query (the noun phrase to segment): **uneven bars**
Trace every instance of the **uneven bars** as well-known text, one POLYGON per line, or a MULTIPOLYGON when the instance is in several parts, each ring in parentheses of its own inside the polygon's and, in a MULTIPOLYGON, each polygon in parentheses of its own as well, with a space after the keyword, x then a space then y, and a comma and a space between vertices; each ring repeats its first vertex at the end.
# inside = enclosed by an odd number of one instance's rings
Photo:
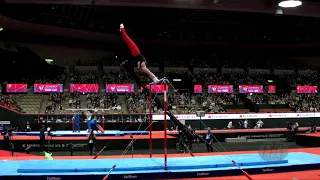
POLYGON ((149 90, 149 142, 150 140, 149 145, 149 150, 150 158, 152 158, 152 152, 153 148, 152 143, 152 123, 153 125, 152 120, 152 86, 150 83, 149 87, 150 85, 149 90))
POLYGON ((166 87, 167 89, 167 84, 165 84, 164 91, 164 170, 167 170, 167 91, 166 87))

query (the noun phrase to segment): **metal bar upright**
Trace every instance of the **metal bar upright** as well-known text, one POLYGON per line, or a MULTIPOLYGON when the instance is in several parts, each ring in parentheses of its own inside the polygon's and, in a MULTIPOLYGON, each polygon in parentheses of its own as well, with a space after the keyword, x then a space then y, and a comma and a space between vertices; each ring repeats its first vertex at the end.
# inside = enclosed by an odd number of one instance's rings
POLYGON ((167 170, 167 84, 164 84, 165 88, 164 86, 164 170, 167 170))
POLYGON ((149 144, 149 150, 150 158, 152 158, 152 148, 153 150, 152 141, 152 123, 153 125, 152 120, 152 86, 150 83, 149 88, 149 137, 150 135, 149 139, 150 143, 149 144))
POLYGON ((103 114, 102 116, 102 123, 101 121, 102 125, 102 128, 105 129, 104 125, 105 123, 105 118, 103 114))
POLYGON ((76 116, 72 117, 72 132, 74 132, 74 128, 75 126, 74 125, 75 121, 75 117, 76 116))

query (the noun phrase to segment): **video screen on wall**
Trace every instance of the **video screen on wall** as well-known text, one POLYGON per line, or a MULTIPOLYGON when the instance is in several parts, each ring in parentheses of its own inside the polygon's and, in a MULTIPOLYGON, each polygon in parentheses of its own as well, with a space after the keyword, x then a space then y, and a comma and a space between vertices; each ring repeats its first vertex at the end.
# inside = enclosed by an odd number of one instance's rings
POLYGON ((98 93, 99 89, 99 88, 98 84, 70 84, 70 92, 72 93, 76 92, 83 93, 98 93))
POLYGON ((276 86, 274 85, 268 85, 268 93, 273 94, 271 93, 276 93, 276 86))
POLYGON ((202 93, 202 85, 194 85, 194 93, 198 94, 202 93))
POLYGON ((27 93, 28 91, 28 85, 26 84, 6 84, 6 92, 9 93, 27 93))
POLYGON ((305 94, 310 93, 310 94, 313 93, 318 93, 317 90, 318 87, 316 86, 296 86, 296 93, 307 93, 305 94))
MULTIPOLYGON (((166 90, 168 93, 169 85, 157 84, 153 84, 152 86, 151 84, 152 92, 153 93, 164 93, 165 87, 166 85, 166 90)), ((148 84, 145 86, 149 89, 150 89, 150 85, 148 84)), ((143 89, 142 86, 141 89, 143 89)))
POLYGON ((63 93, 63 84, 34 84, 34 93, 63 93))
POLYGON ((233 85, 208 85, 208 93, 233 93, 233 85))
POLYGON ((106 93, 134 93, 134 84, 106 84, 105 90, 106 88, 106 93))
POLYGON ((239 88, 239 93, 263 93, 263 85, 240 85, 239 88))

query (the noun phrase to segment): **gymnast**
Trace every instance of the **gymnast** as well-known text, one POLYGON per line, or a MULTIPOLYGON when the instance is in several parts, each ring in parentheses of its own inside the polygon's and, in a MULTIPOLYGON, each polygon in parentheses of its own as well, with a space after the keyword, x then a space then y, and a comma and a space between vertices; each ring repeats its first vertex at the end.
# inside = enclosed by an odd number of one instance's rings
POLYGON ((80 132, 80 115, 77 113, 76 113, 73 118, 72 121, 73 119, 74 125, 74 132, 80 132))
POLYGON ((96 130, 98 133, 98 127, 96 126, 98 126, 96 117, 94 116, 92 116, 90 120, 89 118, 87 121, 88 130, 86 131, 90 132, 90 130, 96 130))
POLYGON ((146 65, 147 63, 145 57, 141 54, 139 49, 137 46, 130 38, 127 34, 124 28, 124 25, 122 24, 120 24, 120 31, 124 40, 128 46, 132 54, 135 58, 138 58, 138 67, 143 73, 148 75, 151 80, 155 83, 158 83, 159 81, 159 79, 148 69, 146 65))
POLYGON ((91 119, 87 119, 87 124, 88 128, 87 132, 90 132, 91 130, 95 130, 98 134, 98 130, 100 130, 102 134, 103 133, 106 131, 97 123, 97 119, 96 112, 90 116, 87 117, 91 119))

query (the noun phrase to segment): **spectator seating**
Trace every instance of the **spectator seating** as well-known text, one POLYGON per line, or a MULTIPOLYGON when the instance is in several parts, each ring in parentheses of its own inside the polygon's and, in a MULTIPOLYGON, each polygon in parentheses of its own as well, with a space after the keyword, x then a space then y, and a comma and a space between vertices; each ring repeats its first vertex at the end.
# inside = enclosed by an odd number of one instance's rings
POLYGON ((146 113, 150 111, 148 109, 149 99, 146 100, 146 96, 144 94, 140 93, 133 93, 131 94, 126 94, 127 109, 129 113, 146 113))
POLYGON ((173 114, 174 113, 183 113, 181 112, 191 113, 196 111, 199 110, 200 100, 199 102, 200 98, 196 95, 191 95, 188 93, 180 93, 182 94, 176 93, 170 93, 168 96, 168 100, 169 106, 171 106, 173 114))
POLYGON ((118 95, 116 94, 107 94, 101 93, 99 94, 87 94, 87 108, 92 109, 97 109, 95 108, 102 109, 108 109, 108 112, 111 113, 121 113, 122 111, 122 107, 121 105, 123 104, 120 100, 118 95))
POLYGON ((62 98, 62 94, 58 93, 51 93, 50 92, 48 101, 45 111, 47 113, 61 112, 63 110, 63 106, 61 104, 62 98))
POLYGON ((73 84, 94 84, 98 82, 98 75, 96 70, 81 70, 74 68, 70 68, 70 82, 73 84))
POLYGON ((22 109, 16 102, 12 97, 12 95, 9 96, 5 95, 1 95, 0 98, 0 105, 6 107, 6 108, 18 111, 21 111, 22 109))
POLYGON ((202 97, 202 99, 201 103, 202 107, 201 109, 206 111, 207 112, 214 112, 216 113, 221 112, 225 112, 226 110, 221 106, 226 105, 232 105, 241 104, 243 103, 236 95, 232 94, 205 94, 202 97))
MULTIPOLYGON (((205 93, 207 84, 213 84, 220 85, 227 84, 233 85, 236 93, 239 85, 244 84, 264 85, 266 87, 271 76, 278 77, 282 82, 286 82, 290 87, 281 93, 269 94, 257 94, 244 96, 255 104, 265 104, 272 105, 276 104, 287 105, 294 111, 309 111, 318 110, 320 105, 319 101, 320 96, 317 94, 308 95, 291 93, 287 90, 294 90, 297 85, 319 85, 317 74, 312 74, 302 75, 293 70, 293 74, 271 75, 264 75, 263 73, 249 74, 248 68, 262 68, 269 70, 273 68, 282 69, 290 69, 304 66, 300 64, 288 63, 279 64, 278 60, 255 61, 253 62, 251 58, 245 59, 240 54, 239 59, 228 59, 225 51, 224 54, 196 55, 179 57, 177 54, 171 53, 161 56, 148 58, 148 67, 154 65, 159 71, 152 71, 159 77, 165 77, 163 67, 188 67, 187 72, 193 80, 194 85, 198 83, 204 85, 204 93, 200 95, 194 95, 187 92, 183 93, 175 93, 170 89, 169 100, 168 105, 171 109, 173 113, 191 113, 200 110, 213 113, 221 113, 226 111, 225 106, 232 105, 241 105, 244 101, 236 94, 209 94, 205 93), (238 72, 223 72, 223 68, 243 68, 238 72), (198 69, 192 73, 192 68, 198 69), (199 70, 198 67, 204 67, 199 70)), ((102 92, 98 94, 83 94, 66 92, 62 94, 32 94, 30 91, 29 94, 4 96, 1 97, 1 104, 14 109, 22 109, 23 111, 30 112, 64 113, 66 109, 70 108, 74 109, 85 108, 93 109, 98 108, 110 109, 110 113, 148 113, 149 99, 143 94, 136 91, 140 88, 135 86, 135 93, 123 95, 119 94, 106 94, 102 92)), ((7 82, 22 83, 63 83, 66 90, 70 83, 99 83, 100 89, 105 88, 103 83, 110 84, 134 83, 128 74, 119 68, 119 60, 112 62, 116 66, 115 70, 105 69, 101 72, 95 65, 96 70, 83 68, 71 67, 68 75, 65 70, 56 78, 52 78, 48 77, 36 80, 26 79, 21 79, 11 80, 7 82)), ((140 76, 140 81, 148 81, 148 77, 136 71, 140 76)), ((162 111, 153 106, 153 112, 160 112, 162 111)), ((156 95, 161 98, 160 94, 156 95)))
POLYGON ((132 83, 132 81, 129 77, 129 76, 126 72, 118 70, 110 70, 106 71, 103 77, 105 84, 115 84, 128 83, 132 83))
POLYGON ((24 112, 33 113, 39 113, 40 111, 41 105, 43 101, 43 98, 41 94, 24 94, 22 95, 14 95, 12 96, 13 98, 21 108, 24 112))
POLYGON ((320 107, 320 96, 317 94, 296 94, 298 95, 288 96, 288 99, 287 99, 290 106, 293 110, 297 112, 306 111, 318 111, 320 107))

